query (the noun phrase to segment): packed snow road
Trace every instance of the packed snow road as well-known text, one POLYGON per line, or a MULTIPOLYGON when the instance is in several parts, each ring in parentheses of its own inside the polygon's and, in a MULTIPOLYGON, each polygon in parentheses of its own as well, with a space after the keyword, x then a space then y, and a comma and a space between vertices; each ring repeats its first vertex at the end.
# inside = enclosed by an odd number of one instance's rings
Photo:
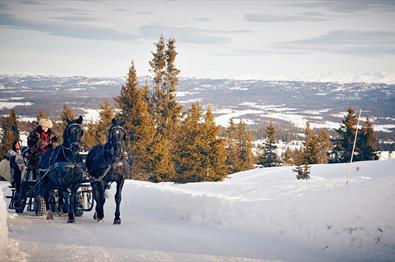
POLYGON ((342 164, 312 166, 312 180, 297 181, 291 167, 265 168, 252 170, 235 174, 221 183, 194 183, 179 185, 168 183, 155 184, 136 181, 125 181, 121 209, 122 225, 112 225, 115 202, 113 198, 114 187, 110 191, 106 201, 104 221, 97 223, 92 218, 93 212, 86 212, 76 220, 76 224, 66 224, 67 217, 56 217, 51 221, 27 213, 20 215, 6 211, 3 190, 7 190, 7 183, 1 183, 0 198, 0 253, 0 260, 31 261, 121 261, 231 261, 271 260, 294 261, 395 261, 395 160, 358 162, 350 166, 342 164))
MULTIPOLYGON (((13 213, 9 214, 8 219, 9 239, 19 250, 13 250, 13 256, 7 259, 18 261, 22 260, 33 261, 76 261, 80 259, 84 261, 216 261, 246 261, 254 260, 259 261, 271 254, 276 257, 280 255, 270 250, 276 242, 263 239, 257 235, 245 234, 212 226, 197 225, 181 219, 172 219, 164 217, 159 214, 150 213, 134 210, 129 211, 123 217, 122 225, 112 225, 113 213, 112 205, 108 205, 106 209, 106 216, 104 221, 97 223, 92 218, 92 213, 86 213, 81 217, 77 219, 76 224, 66 224, 67 216, 57 217, 49 222, 43 217, 37 217, 32 214, 26 213, 21 215, 13 213)), ((277 245, 282 246, 279 242, 277 245)))

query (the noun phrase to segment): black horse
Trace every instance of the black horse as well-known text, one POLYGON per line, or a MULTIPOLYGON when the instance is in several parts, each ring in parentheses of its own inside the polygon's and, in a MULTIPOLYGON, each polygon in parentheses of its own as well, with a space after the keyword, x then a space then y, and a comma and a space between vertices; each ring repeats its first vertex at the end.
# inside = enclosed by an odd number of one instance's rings
POLYGON ((104 216, 105 191, 112 182, 116 182, 116 192, 115 196, 116 208, 114 221, 113 224, 121 224, 120 213, 121 194, 125 178, 128 170, 124 150, 125 149, 126 133, 117 120, 113 119, 112 124, 109 130, 107 142, 103 145, 100 144, 93 147, 88 153, 86 161, 86 165, 89 175, 91 178, 91 183, 96 204, 96 212, 94 218, 98 221, 102 220, 104 216))
POLYGON ((57 189, 61 198, 64 192, 68 192, 69 203, 68 214, 68 219, 67 223, 75 223, 75 207, 77 206, 76 199, 76 194, 82 180, 84 172, 84 166, 82 158, 79 154, 80 150, 80 145, 83 134, 83 130, 81 126, 82 122, 82 118, 81 116, 76 120, 67 120, 67 125, 64 130, 63 135, 63 144, 53 149, 48 150, 41 155, 38 165, 38 172, 40 177, 39 181, 40 193, 44 198, 46 206, 47 219, 51 219, 53 218, 50 206, 49 197, 51 192, 57 189))

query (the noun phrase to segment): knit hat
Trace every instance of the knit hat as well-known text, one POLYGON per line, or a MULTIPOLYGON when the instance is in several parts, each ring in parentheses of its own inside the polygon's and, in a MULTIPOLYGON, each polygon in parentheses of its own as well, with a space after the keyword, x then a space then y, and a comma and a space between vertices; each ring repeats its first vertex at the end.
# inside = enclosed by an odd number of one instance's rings
POLYGON ((43 118, 44 119, 40 119, 39 124, 42 128, 43 127, 52 128, 53 126, 52 122, 51 121, 51 120, 43 118))

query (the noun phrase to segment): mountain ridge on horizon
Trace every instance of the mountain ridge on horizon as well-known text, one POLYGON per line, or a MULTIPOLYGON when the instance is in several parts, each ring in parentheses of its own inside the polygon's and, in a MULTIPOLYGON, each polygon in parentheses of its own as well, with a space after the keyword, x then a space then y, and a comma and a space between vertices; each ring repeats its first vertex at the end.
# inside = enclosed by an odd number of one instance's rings
MULTIPOLYGON (((217 78, 198 76, 180 76, 180 79, 198 79, 221 80, 226 80, 245 81, 252 80, 268 82, 268 81, 287 82, 297 82, 320 83, 330 83, 330 82, 342 84, 362 83, 385 84, 390 85, 395 83, 395 73, 384 72, 362 73, 357 74, 336 72, 330 72, 328 73, 294 74, 289 75, 267 74, 258 75, 227 77, 215 77, 217 78)), ((121 79, 125 78, 126 74, 122 76, 100 76, 78 75, 60 75, 41 73, 21 72, 5 73, 0 71, 0 76, 13 77, 43 77, 66 78, 87 78, 110 79, 121 79)), ((137 78, 146 79, 151 78, 151 75, 141 75, 137 78)))

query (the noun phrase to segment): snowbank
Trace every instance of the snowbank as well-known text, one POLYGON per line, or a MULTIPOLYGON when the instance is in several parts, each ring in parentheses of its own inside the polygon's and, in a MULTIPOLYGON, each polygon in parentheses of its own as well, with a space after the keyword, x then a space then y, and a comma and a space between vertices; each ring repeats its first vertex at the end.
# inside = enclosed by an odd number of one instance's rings
POLYGON ((7 207, 3 191, 0 187, 0 261, 3 261, 5 257, 6 250, 8 241, 8 236, 7 217, 8 213, 7 211, 7 207))
POLYGON ((234 174, 223 182, 213 183, 193 183, 180 185, 169 183, 156 184, 138 181, 126 181, 123 192, 121 210, 122 226, 112 226, 115 184, 113 185, 106 202, 105 221, 97 224, 88 212, 78 219, 75 225, 66 225, 65 217, 58 217, 52 222, 30 216, 22 216, 11 212, 8 216, 9 235, 7 240, 7 215, 3 193, 0 189, 0 248, 7 248, 7 258, 18 260, 46 260, 41 251, 53 249, 52 255, 73 253, 76 259, 85 257, 85 250, 100 250, 97 256, 123 261, 137 250, 143 250, 146 255, 143 260, 151 260, 153 252, 161 251, 161 261, 172 252, 183 253, 180 261, 192 254, 254 258, 280 259, 293 261, 395 261, 395 160, 383 161, 370 161, 347 164, 316 165, 311 168, 312 179, 307 181, 297 181, 291 167, 261 168, 234 174), (121 248, 125 252, 117 253, 114 248, 121 248))
POLYGON ((360 260, 391 260, 395 259, 395 185, 395 177, 393 173, 395 160, 352 163, 351 169, 348 164, 318 165, 312 167, 312 179, 307 181, 297 181, 290 167, 257 169, 235 174, 222 183, 195 183, 180 185, 169 183, 154 184, 136 181, 127 181, 124 193, 125 205, 123 209, 140 209, 154 212, 162 216, 230 228, 283 240, 306 247, 311 247, 316 250, 324 250, 335 257, 344 257, 360 260), (349 184, 345 183, 349 175, 349 184))

